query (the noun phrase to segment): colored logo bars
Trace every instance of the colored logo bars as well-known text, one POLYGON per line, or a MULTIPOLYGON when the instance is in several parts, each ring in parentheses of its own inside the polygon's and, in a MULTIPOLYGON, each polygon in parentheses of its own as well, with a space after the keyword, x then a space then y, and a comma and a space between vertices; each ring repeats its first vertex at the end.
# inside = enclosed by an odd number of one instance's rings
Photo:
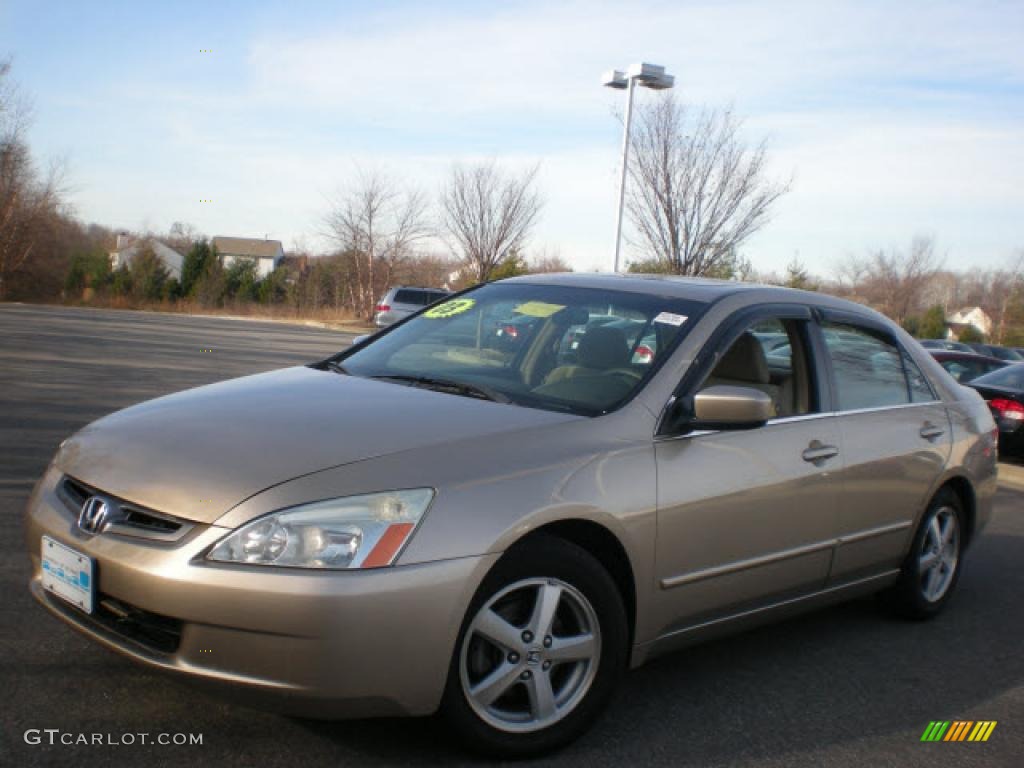
POLYGON ((931 721, 921 737, 921 742, 954 741, 958 742, 967 741, 975 741, 979 742, 988 741, 998 721, 931 721))

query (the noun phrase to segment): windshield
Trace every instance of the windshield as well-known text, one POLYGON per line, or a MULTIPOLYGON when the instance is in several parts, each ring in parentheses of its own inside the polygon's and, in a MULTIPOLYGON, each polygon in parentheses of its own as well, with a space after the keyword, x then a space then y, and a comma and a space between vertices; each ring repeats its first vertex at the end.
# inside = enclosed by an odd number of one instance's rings
POLYGON ((343 373, 414 386, 427 386, 454 394, 480 397, 527 406, 595 415, 614 409, 635 394, 690 328, 704 303, 671 297, 595 289, 522 283, 489 284, 438 304, 359 349, 335 358, 343 367, 343 373))

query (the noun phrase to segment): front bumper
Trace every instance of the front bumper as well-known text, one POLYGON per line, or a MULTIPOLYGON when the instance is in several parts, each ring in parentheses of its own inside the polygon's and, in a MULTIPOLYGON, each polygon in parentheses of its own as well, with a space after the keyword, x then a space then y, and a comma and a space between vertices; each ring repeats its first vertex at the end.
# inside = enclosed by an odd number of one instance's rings
POLYGON ((412 566, 349 572, 321 572, 281 568, 214 565, 196 558, 228 531, 215 526, 198 526, 181 541, 169 545, 114 535, 89 536, 78 530, 75 518, 55 490, 60 474, 51 469, 32 495, 27 512, 27 540, 33 566, 31 592, 50 612, 104 645, 150 666, 178 673, 241 701, 298 715, 324 718, 430 714, 439 705, 459 627, 473 592, 498 556, 467 557, 412 566), (127 606, 169 627, 168 642, 150 642, 145 632, 134 631, 98 611, 91 617, 41 588, 40 543, 44 534, 94 558, 97 600, 127 606))

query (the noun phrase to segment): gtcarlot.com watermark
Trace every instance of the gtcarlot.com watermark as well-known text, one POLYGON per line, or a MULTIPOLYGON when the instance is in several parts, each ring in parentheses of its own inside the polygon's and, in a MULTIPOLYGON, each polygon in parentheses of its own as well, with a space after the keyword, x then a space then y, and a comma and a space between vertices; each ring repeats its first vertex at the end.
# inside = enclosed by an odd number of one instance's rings
POLYGON ((90 733, 65 731, 58 729, 46 728, 48 729, 29 729, 24 732, 24 742, 29 745, 102 746, 158 745, 167 746, 201 746, 203 742, 203 733, 154 733, 146 732, 104 733, 94 732, 90 733))

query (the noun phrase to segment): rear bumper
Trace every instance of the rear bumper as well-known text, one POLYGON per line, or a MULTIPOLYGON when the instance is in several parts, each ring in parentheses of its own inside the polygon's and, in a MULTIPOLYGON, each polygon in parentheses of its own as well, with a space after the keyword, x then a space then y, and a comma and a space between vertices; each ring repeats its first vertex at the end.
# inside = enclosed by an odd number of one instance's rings
POLYGON ((226 528, 199 527, 178 544, 163 545, 104 534, 91 538, 79 532, 72 516, 54 492, 56 473, 52 472, 40 484, 30 502, 27 517, 28 545, 33 565, 31 593, 52 614, 103 645, 144 664, 188 677, 233 699, 294 714, 324 718, 429 714, 436 710, 446 682, 449 664, 462 618, 477 584, 498 556, 494 555, 441 561, 421 565, 356 572, 312 572, 303 570, 212 565, 195 558, 226 533, 226 528), (98 610, 92 617, 42 589, 40 578, 40 546, 44 534, 94 558, 96 593, 167 622, 172 629, 168 643, 154 643, 98 610))

